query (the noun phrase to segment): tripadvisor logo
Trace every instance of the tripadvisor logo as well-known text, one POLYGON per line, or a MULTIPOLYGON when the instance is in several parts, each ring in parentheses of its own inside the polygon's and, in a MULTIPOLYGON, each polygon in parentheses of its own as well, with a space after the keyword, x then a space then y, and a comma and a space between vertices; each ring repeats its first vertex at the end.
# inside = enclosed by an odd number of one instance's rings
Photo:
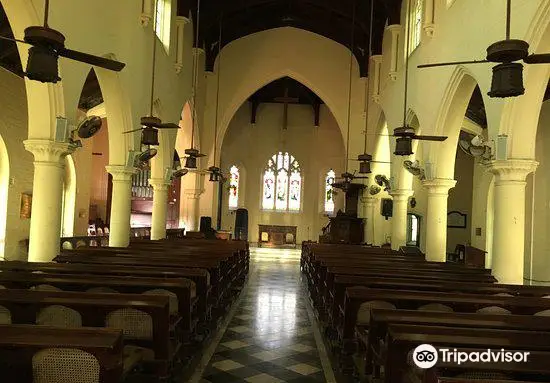
POLYGON ((413 350, 413 361, 417 367, 424 369, 428 369, 434 366, 439 359, 446 363, 455 363, 458 365, 468 362, 475 363, 493 363, 512 362, 517 363, 526 362, 530 352, 508 351, 503 349, 495 351, 488 349, 482 352, 477 351, 467 352, 462 352, 455 349, 441 348, 438 350, 430 344, 422 344, 413 350))

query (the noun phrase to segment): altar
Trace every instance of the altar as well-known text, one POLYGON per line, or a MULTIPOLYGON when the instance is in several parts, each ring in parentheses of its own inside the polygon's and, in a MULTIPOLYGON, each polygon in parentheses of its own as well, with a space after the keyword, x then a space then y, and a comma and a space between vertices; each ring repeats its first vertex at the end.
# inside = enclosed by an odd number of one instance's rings
POLYGON ((296 248, 296 238, 297 226, 264 225, 259 224, 261 225, 259 225, 258 247, 287 248, 296 248))

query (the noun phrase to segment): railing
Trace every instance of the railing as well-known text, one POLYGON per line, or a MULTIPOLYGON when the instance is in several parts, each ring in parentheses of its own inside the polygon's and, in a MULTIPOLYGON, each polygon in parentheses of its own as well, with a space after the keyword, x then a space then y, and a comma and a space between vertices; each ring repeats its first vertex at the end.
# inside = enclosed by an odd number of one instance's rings
MULTIPOLYGON (((60 238, 60 245, 62 249, 68 249, 66 250, 75 249, 81 247, 109 247, 109 234, 105 234, 103 235, 94 235, 70 237, 64 237, 60 238)), ((147 227, 141 228, 131 228, 130 235, 130 239, 149 239, 151 228, 147 227)), ((186 230, 182 228, 176 229, 166 229, 166 238, 169 239, 183 238, 186 230)))

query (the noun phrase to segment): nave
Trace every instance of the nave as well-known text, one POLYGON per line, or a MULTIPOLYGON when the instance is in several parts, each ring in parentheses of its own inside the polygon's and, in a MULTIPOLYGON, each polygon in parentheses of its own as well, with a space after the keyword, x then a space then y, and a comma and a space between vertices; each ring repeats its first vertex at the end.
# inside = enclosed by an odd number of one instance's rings
POLYGON ((254 248, 251 251, 249 281, 241 296, 236 303, 228 324, 222 328, 221 333, 206 353, 203 368, 199 368, 191 380, 192 383, 250 382, 254 383, 299 382, 335 382, 334 374, 306 293, 299 271, 299 250, 264 249, 254 248))

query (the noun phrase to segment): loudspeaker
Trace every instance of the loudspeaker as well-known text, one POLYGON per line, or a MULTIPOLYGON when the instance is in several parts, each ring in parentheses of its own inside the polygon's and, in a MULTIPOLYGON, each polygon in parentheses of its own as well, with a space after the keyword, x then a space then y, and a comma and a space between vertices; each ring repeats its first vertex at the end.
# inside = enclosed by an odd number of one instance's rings
POLYGON ((391 199, 386 198, 381 200, 381 215, 385 217, 387 219, 392 216, 393 210, 393 200, 391 199))
POLYGON ((58 142, 68 142, 70 135, 70 130, 69 126, 68 121, 66 118, 62 117, 57 117, 56 120, 55 141, 58 142))
POLYGON ((496 140, 495 149, 495 156, 496 160, 507 160, 507 140, 508 136, 506 135, 499 135, 496 140))
POLYGON ((212 230, 212 219, 211 217, 203 216, 201 217, 200 218, 200 232, 205 233, 206 233, 212 230))
POLYGON ((243 240, 247 241, 248 237, 248 211, 243 208, 236 209, 235 222, 234 238, 238 240, 243 240))

